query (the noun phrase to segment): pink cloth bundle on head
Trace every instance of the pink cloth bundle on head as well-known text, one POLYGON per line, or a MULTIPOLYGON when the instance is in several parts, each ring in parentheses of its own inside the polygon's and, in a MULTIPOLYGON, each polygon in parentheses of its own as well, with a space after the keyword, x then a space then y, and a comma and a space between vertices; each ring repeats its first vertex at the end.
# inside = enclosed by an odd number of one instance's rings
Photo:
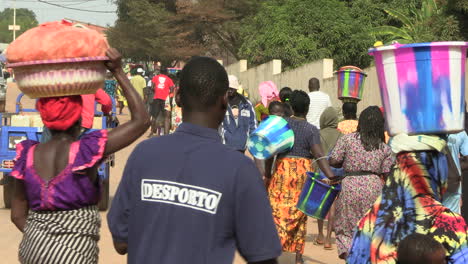
POLYGON ((279 99, 279 92, 275 83, 271 81, 266 81, 259 84, 259 92, 261 99, 262 104, 266 107, 268 107, 268 103, 273 100, 279 99))

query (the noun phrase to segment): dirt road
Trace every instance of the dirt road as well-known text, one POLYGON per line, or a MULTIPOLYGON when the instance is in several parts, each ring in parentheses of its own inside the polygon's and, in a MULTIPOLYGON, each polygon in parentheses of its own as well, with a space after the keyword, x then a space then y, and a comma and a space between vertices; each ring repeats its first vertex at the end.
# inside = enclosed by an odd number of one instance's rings
MULTIPOLYGON (((17 256, 18 245, 21 239, 21 234, 10 221, 10 211, 4 208, 3 197, 3 188, 0 188, 0 257, 1 255, 0 263, 18 263, 17 256)), ((328 251, 324 250, 322 246, 317 246, 313 245, 313 240, 317 233, 317 225, 315 219, 309 218, 308 225, 308 233, 306 239, 306 245, 304 258, 307 263, 328 264, 345 263, 338 259, 336 249, 328 251)), ((113 249, 111 237, 107 225, 106 216, 106 212, 101 212, 102 223, 101 232, 101 239, 99 243, 100 251, 100 263, 111 264, 121 264, 126 263, 126 258, 117 254, 113 249)), ((142 137, 135 143, 116 154, 116 162, 115 167, 111 168, 110 187, 110 193, 112 198, 120 181, 125 163, 128 157, 135 146, 146 138, 142 137)), ((10 86, 7 93, 7 111, 14 111, 16 97, 18 93, 16 87, 10 86)), ((280 264, 285 264, 294 263, 294 255, 285 253, 280 259, 280 264)), ((24 107, 33 108, 34 104, 33 100, 24 98, 24 107)), ((245 263, 240 256, 236 256, 234 263, 237 264, 245 263)), ((124 115, 118 117, 123 122, 129 118, 128 111, 124 115)))

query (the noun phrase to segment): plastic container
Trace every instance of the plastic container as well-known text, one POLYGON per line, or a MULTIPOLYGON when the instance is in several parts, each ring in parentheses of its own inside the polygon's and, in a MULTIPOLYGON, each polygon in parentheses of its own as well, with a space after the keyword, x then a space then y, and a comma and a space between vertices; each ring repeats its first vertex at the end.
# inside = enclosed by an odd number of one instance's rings
POLYGON ((307 172, 307 178, 297 204, 297 208, 304 213, 309 216, 318 219, 325 219, 325 218, 341 189, 341 185, 328 185, 320 181, 322 179, 326 176, 321 175, 323 174, 307 172))
POLYGON ((367 76, 360 68, 353 66, 344 66, 339 69, 336 73, 338 80, 338 90, 337 94, 339 99, 345 102, 359 102, 362 98, 364 87, 364 83, 367 76))
POLYGON ((397 43, 392 45, 373 48, 369 49, 369 54, 374 56, 384 110, 390 136, 405 132, 411 135, 418 134, 455 133, 464 130, 465 70, 467 42, 431 42, 402 45, 397 43))
POLYGON ((287 121, 283 118, 278 116, 271 115, 261 122, 257 129, 252 133, 248 139, 247 144, 250 153, 257 159, 267 159, 279 153, 287 151, 293 147, 294 141, 294 134, 287 121))
POLYGON ((86 94, 94 94, 98 88, 102 88, 104 85, 106 70, 104 63, 109 58, 105 57, 91 57, 66 59, 43 61, 34 61, 8 64, 8 67, 13 68, 18 86, 20 90, 31 98, 66 96, 86 94))

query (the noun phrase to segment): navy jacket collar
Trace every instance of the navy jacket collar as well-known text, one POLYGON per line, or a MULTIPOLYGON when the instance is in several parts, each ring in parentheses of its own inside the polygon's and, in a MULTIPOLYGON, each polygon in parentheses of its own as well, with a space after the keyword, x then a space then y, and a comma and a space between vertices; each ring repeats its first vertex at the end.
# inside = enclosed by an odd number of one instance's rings
POLYGON ((210 139, 217 141, 221 141, 221 138, 217 130, 211 128, 205 127, 186 122, 182 122, 184 123, 180 124, 176 131, 177 132, 185 133, 193 135, 210 139))

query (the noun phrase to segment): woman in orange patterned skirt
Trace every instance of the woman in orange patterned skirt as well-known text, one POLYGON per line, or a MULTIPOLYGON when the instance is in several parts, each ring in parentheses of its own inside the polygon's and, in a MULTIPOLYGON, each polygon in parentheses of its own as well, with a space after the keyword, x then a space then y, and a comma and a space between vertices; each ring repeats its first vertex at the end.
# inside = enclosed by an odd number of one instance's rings
POLYGON ((282 245, 283 251, 292 252, 296 252, 296 263, 303 263, 302 255, 304 251, 307 216, 295 208, 300 194, 306 179, 306 172, 313 171, 312 160, 315 157, 320 168, 329 179, 335 178, 328 164, 327 160, 323 158, 324 154, 320 144, 320 137, 319 130, 314 126, 308 123, 305 118, 309 108, 310 100, 307 94, 302 91, 294 91, 291 96, 290 101, 295 115, 290 118, 286 118, 295 136, 293 148, 288 152, 278 155, 273 176, 269 175, 272 167, 267 165, 265 178, 274 219, 282 245))

